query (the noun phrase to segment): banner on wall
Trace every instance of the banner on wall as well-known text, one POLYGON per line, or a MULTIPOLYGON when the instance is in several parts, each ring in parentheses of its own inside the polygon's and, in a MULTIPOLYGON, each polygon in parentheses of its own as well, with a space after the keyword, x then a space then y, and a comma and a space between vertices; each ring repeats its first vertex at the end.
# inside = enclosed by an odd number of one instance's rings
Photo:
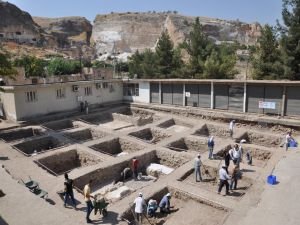
POLYGON ((259 101, 259 108, 262 109, 276 109, 276 102, 269 102, 259 101))

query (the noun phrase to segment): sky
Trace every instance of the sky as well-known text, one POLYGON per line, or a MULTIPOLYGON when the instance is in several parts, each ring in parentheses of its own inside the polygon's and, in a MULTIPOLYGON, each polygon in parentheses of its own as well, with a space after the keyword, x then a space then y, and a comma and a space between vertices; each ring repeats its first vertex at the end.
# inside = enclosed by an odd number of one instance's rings
POLYGON ((205 16, 222 19, 237 20, 250 23, 254 22, 258 22, 262 24, 267 24, 275 25, 277 19, 281 20, 282 0, 7 0, 16 5, 23 10, 28 12, 33 16, 53 17, 74 16, 84 16, 92 22, 97 14, 105 14, 113 12, 141 12, 154 11, 159 12, 171 10, 172 11, 176 10, 179 14, 191 16, 205 16))

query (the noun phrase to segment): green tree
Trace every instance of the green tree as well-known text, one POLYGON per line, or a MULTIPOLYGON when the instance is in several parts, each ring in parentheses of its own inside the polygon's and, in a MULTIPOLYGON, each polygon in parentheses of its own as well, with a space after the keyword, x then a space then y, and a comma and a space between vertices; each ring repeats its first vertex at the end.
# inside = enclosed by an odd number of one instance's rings
POLYGON ((206 60, 210 55, 212 52, 213 47, 213 43, 208 39, 207 35, 203 32, 203 28, 198 17, 197 17, 194 23, 193 24, 193 28, 189 35, 188 39, 183 42, 182 46, 187 52, 190 58, 189 57, 189 62, 188 67, 191 74, 199 77, 200 78, 204 71, 204 65, 206 60))
POLYGON ((0 76, 4 76, 13 78, 14 76, 17 72, 13 67, 13 65, 8 55, 3 53, 0 53, 0 76))
POLYGON ((165 75, 167 78, 171 73, 171 72, 175 65, 172 63, 174 63, 173 59, 174 55, 174 51, 173 48, 174 46, 167 31, 163 31, 162 34, 157 43, 156 49, 155 49, 157 57, 158 68, 159 72, 161 75, 165 75))
POLYGON ((25 75, 26 77, 35 76, 45 76, 45 70, 46 62, 43 60, 33 56, 31 56, 26 55, 19 58, 14 61, 14 65, 20 67, 24 67, 25 71, 25 75))
POLYGON ((129 67, 129 72, 131 77, 133 77, 137 76, 137 78, 156 78, 158 77, 157 64, 157 59, 156 54, 149 49, 146 49, 145 52, 141 53, 137 52, 130 58, 129 67))
POLYGON ((48 73, 52 75, 66 75, 80 73, 81 71, 81 66, 79 61, 73 60, 69 60, 61 58, 53 58, 49 63, 47 69, 48 69, 48 73))
POLYGON ((300 0, 283 0, 283 8, 282 13, 284 25, 280 27, 282 34, 281 44, 283 52, 285 68, 284 73, 287 78, 295 80, 300 80, 300 22, 300 0))
POLYGON ((275 29, 269 25, 265 25, 262 30, 261 35, 258 41, 258 45, 251 57, 251 60, 253 68, 253 79, 280 79, 285 78, 284 71, 284 66, 282 62, 282 56, 276 34, 275 29))

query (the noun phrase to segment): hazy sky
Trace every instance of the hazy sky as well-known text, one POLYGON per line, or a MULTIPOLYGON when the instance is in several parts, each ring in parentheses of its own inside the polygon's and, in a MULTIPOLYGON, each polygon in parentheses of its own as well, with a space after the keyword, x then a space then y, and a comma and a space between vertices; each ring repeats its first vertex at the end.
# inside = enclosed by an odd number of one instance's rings
POLYGON ((282 0, 7 0, 10 2, 15 4, 22 9, 34 16, 54 17, 71 16, 83 16, 92 21, 95 19, 96 14, 104 14, 112 12, 116 12, 139 11, 146 12, 150 10, 161 11, 175 10, 184 15, 216 17, 222 19, 238 19, 245 22, 256 22, 274 24, 276 23, 276 19, 281 19, 282 0))

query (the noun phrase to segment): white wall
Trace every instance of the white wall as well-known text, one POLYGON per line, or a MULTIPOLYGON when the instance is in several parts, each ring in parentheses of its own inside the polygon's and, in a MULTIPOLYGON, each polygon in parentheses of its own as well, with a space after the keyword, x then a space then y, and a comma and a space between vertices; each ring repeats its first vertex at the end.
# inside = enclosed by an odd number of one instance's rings
POLYGON ((91 82, 69 83, 54 84, 38 85, 29 85, 20 87, 16 87, 15 94, 16 110, 17 114, 16 116, 18 120, 27 118, 31 118, 38 115, 44 115, 52 113, 66 111, 70 110, 79 109, 78 97, 82 96, 82 101, 87 101, 91 105, 117 101, 121 101, 123 96, 123 87, 121 82, 107 83, 112 84, 113 88, 97 89, 95 84, 92 80, 91 82), (37 101, 33 102, 26 102, 26 92, 31 90, 35 90, 37 93, 37 101), (56 96, 56 90, 60 88, 65 88, 65 92, 66 94, 65 98, 59 99, 56 96), (91 86, 92 88, 92 96, 85 96, 84 88, 84 87, 91 86), (73 92, 72 87, 74 84, 79 86, 78 92, 73 92))
POLYGON ((15 120, 17 119, 16 112, 16 107, 14 93, 12 92, 7 91, 5 92, 0 92, 1 100, 3 104, 4 111, 6 118, 6 119, 11 120, 15 120))
POLYGON ((139 82, 139 96, 124 96, 123 99, 129 101, 137 102, 142 103, 150 103, 150 83, 148 82, 139 82))

